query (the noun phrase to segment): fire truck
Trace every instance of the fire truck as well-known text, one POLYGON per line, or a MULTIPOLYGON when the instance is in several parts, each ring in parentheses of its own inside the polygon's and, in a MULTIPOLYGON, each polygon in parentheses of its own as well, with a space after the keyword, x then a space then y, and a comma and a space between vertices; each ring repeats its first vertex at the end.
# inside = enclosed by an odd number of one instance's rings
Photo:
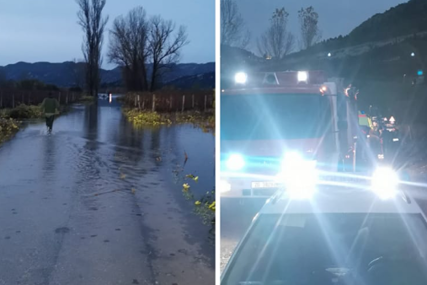
POLYGON ((366 153, 368 134, 359 125, 359 118, 357 106, 357 91, 351 86, 345 86, 343 80, 338 78, 328 79, 322 71, 287 71, 281 72, 247 73, 240 72, 235 75, 235 86, 221 91, 221 181, 219 187, 222 197, 271 197, 284 182, 298 184, 308 189, 315 177, 312 170, 336 177, 346 172, 354 172, 369 171, 369 165, 366 153))

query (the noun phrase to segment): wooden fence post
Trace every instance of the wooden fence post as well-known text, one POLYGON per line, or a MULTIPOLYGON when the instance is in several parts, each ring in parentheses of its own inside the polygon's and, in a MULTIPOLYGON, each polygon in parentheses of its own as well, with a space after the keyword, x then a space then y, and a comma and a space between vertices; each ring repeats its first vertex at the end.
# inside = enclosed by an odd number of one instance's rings
POLYGON ((134 107, 137 107, 137 97, 135 94, 134 101, 134 107))
POLYGON ((184 112, 185 108, 185 95, 183 95, 182 104, 182 112, 184 112))
POLYGON ((137 97, 138 105, 139 110, 141 110, 140 96, 138 93, 137 97))
POLYGON ((153 94, 152 99, 152 112, 155 112, 156 108, 155 109, 156 102, 156 98, 155 94, 153 94))
POLYGON ((204 111, 208 110, 207 109, 207 95, 205 95, 204 102, 204 111))

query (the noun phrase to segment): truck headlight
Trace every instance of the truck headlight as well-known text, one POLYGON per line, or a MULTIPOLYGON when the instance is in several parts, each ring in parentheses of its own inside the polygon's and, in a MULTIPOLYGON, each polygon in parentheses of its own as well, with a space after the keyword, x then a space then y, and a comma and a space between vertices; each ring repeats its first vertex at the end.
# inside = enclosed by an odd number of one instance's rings
POLYGON ((372 177, 372 186, 371 184, 372 189, 380 198, 385 200, 392 198, 397 194, 397 190, 399 182, 398 174, 390 168, 383 167, 377 169, 374 173, 372 177))
POLYGON ((234 154, 230 156, 226 163, 228 169, 235 171, 238 171, 242 169, 245 165, 245 161, 242 155, 236 154, 234 154))
POLYGON ((240 72, 235 75, 235 83, 238 84, 246 84, 247 80, 247 74, 243 72, 240 72))
POLYGON ((298 82, 307 82, 308 80, 308 72, 304 71, 299 71, 297 75, 298 79, 298 82))

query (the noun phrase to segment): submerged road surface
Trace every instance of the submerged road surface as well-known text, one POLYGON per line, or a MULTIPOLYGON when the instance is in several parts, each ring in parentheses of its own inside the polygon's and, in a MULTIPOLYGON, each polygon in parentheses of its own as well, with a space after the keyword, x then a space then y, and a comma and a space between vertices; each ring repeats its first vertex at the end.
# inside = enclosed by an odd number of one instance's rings
POLYGON ((87 285, 146 284, 173 285, 214 284, 214 247, 209 239, 207 226, 202 225, 200 218, 192 214, 192 206, 182 195, 182 185, 174 183, 173 170, 182 163, 184 147, 189 156, 188 171, 196 169, 200 178, 200 191, 211 191, 214 185, 214 137, 188 126, 176 126, 158 129, 135 131, 122 115, 119 106, 104 104, 97 106, 76 106, 74 110, 55 121, 52 135, 47 134, 43 122, 30 123, 11 140, 0 147, 0 284, 62 285, 71 284, 87 285))

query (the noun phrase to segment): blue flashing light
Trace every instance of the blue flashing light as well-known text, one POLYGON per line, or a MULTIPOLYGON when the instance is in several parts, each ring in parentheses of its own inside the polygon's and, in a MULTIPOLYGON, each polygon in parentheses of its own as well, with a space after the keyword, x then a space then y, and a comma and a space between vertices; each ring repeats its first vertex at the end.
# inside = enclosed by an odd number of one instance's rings
POLYGON ((423 75, 423 71, 421 70, 420 70, 417 72, 418 76, 422 76, 423 75))

